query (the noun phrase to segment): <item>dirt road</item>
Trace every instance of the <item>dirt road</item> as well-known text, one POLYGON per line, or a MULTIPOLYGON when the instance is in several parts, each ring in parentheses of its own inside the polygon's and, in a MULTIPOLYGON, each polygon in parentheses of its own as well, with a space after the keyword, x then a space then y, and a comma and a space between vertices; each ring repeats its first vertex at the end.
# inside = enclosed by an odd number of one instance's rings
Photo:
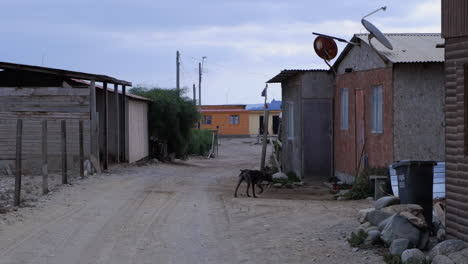
POLYGON ((114 168, 108 173, 79 182, 70 187, 64 187, 49 196, 37 208, 21 208, 16 212, 4 217, 0 227, 0 263, 35 263, 39 264, 88 263, 155 263, 160 264, 217 263, 381 263, 381 258, 368 251, 353 252, 342 237, 357 225, 355 218, 357 210, 368 206, 367 202, 340 202, 329 200, 322 190, 313 186, 299 189, 269 189, 259 199, 247 198, 244 194, 244 185, 239 199, 232 196, 239 168, 256 168, 261 147, 257 145, 252 146, 249 139, 222 140, 219 159, 195 159, 179 164, 161 164, 124 168, 114 168))

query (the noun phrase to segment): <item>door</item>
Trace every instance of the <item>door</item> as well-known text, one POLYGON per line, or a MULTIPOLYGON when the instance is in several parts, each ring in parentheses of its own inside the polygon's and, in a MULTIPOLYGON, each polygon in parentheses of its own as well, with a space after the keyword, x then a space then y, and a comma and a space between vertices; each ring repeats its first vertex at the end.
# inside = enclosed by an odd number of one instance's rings
POLYGON ((263 135, 261 134, 263 134, 264 120, 264 116, 259 116, 259 134, 263 135))
MULTIPOLYGON (((365 95, 363 89, 355 89, 355 105, 356 109, 355 114, 355 125, 356 123, 355 130, 356 135, 355 138, 355 148, 356 166, 356 170, 359 166, 359 164, 361 157, 361 155, 364 154, 363 149, 365 146, 365 95)), ((362 169, 364 164, 363 165, 361 160, 360 168, 362 169)))
POLYGON ((273 134, 276 135, 278 134, 279 126, 279 116, 276 116, 276 115, 272 117, 272 124, 273 122, 272 126, 273 134))
POLYGON ((304 99, 303 104, 302 124, 303 126, 303 173, 305 179, 312 180, 321 180, 329 178, 332 174, 332 147, 332 104, 330 99, 304 99))

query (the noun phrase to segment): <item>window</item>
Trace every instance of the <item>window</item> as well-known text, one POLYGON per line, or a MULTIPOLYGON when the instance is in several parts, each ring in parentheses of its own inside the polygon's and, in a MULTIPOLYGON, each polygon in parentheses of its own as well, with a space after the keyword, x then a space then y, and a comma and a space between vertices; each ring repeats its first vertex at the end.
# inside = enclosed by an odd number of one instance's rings
POLYGON ((239 124, 239 115, 231 115, 230 118, 230 124, 234 124, 235 125, 239 124))
POLYGON ((349 115, 348 111, 349 107, 349 89, 347 88, 342 88, 341 93, 341 124, 340 126, 341 130, 348 130, 349 124, 348 119, 349 115))
POLYGON ((372 87, 372 102, 371 115, 372 133, 383 133, 383 89, 382 85, 378 85, 380 86, 376 86, 372 87))
POLYGON ((288 139, 293 139, 294 137, 294 106, 293 102, 288 102, 287 105, 287 135, 288 139))
POLYGON ((212 116, 210 115, 204 115, 203 118, 202 122, 203 124, 207 124, 209 125, 211 124, 212 116))

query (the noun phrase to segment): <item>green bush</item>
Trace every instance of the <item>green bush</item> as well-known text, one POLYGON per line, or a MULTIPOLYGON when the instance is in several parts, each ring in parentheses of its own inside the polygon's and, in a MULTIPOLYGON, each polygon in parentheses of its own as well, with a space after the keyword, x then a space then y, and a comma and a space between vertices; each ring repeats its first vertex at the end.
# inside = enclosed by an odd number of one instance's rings
POLYGON ((205 155, 208 153, 211 148, 212 140, 212 132, 208 130, 204 130, 192 129, 191 132, 190 141, 188 147, 187 154, 198 155, 205 155))
POLYGON ((149 136, 161 141, 167 142, 167 147, 168 153, 175 153, 178 158, 183 157, 187 155, 187 151, 191 136, 191 130, 199 120, 200 116, 197 108, 191 99, 179 95, 184 94, 185 88, 179 92, 175 89, 149 88, 137 87, 130 90, 130 93, 145 97, 152 100, 149 110, 149 115, 148 119, 149 125, 149 136))
POLYGON ((353 247, 357 247, 363 244, 368 235, 367 232, 363 231, 364 230, 360 230, 356 233, 352 232, 350 238, 347 239, 348 243, 353 247))

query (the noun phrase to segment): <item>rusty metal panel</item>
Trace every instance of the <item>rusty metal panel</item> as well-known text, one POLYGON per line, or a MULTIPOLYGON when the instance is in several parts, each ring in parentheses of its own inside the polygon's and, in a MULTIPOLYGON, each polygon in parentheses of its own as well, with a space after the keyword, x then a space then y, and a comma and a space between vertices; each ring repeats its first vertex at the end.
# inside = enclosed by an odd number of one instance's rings
POLYGON ((465 106, 465 94, 467 90, 465 86, 468 81, 466 79, 468 74, 465 70, 468 60, 468 40, 458 39, 448 39, 446 45, 446 62, 445 66, 446 76, 446 96, 445 100, 446 108, 446 182, 447 210, 447 232, 449 236, 459 238, 468 241, 468 211, 466 205, 468 202, 468 159, 465 155, 466 142, 465 117, 468 110, 465 106))
POLYGON ((464 36, 468 36, 468 1, 464 0, 442 0, 442 35, 444 38, 448 38, 464 36))

